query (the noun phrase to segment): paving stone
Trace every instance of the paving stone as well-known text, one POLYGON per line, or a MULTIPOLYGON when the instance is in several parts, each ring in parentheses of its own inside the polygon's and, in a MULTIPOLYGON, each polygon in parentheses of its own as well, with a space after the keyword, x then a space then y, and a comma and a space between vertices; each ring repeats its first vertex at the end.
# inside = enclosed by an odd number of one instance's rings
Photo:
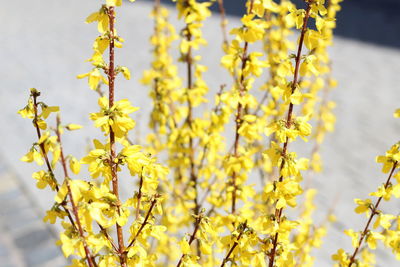
POLYGON ((20 190, 20 189, 15 186, 16 187, 11 188, 7 191, 0 194, 0 201, 5 201, 3 202, 11 201, 15 202, 19 198, 23 196, 21 191, 20 190))
POLYGON ((19 236, 15 238, 15 243, 17 247, 24 250, 28 250, 37 247, 35 246, 40 246, 51 238, 51 236, 48 230, 49 229, 33 229, 27 232, 26 232, 19 236))
POLYGON ((53 243, 55 242, 46 242, 48 243, 44 246, 42 245, 36 248, 31 248, 27 250, 25 256, 26 254, 25 260, 28 266, 42 266, 47 263, 60 256, 60 248, 53 243))
POLYGON ((67 265, 64 257, 60 255, 60 256, 51 260, 47 261, 48 262, 41 264, 43 265, 38 265, 38 267, 65 267, 67 265))
POLYGON ((8 253, 8 251, 4 244, 3 245, 0 241, 0 257, 6 256, 8 253))
POLYGON ((66 266, 66 261, 61 255, 59 247, 55 246, 55 238, 49 228, 42 221, 36 210, 35 202, 30 200, 22 185, 13 172, 11 172, 5 165, 0 158, 0 166, 3 171, 0 175, 0 230, 2 234, 0 236, 0 267, 7 266, 19 267, 32 266, 66 266))

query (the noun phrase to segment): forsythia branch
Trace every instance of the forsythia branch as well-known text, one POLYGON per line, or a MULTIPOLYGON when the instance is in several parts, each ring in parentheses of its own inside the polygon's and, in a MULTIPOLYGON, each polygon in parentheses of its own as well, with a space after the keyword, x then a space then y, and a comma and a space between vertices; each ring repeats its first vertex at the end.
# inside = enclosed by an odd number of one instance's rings
POLYGON ((82 241, 86 255, 86 260, 87 260, 90 267, 92 267, 97 266, 97 265, 93 256, 88 247, 83 228, 82 227, 80 220, 77 206, 72 194, 70 183, 70 179, 68 173, 66 161, 64 154, 63 149, 61 138, 60 127, 61 127, 60 118, 61 117, 57 116, 56 131, 59 147, 60 145, 60 153, 61 161, 65 178, 64 179, 65 182, 67 186, 68 196, 70 199, 71 204, 73 213, 74 214, 80 237, 82 241))
MULTIPOLYGON (((307 2, 307 6, 306 11, 303 22, 302 30, 301 30, 297 53, 296 58, 294 76, 291 89, 291 94, 293 94, 298 84, 300 63, 301 63, 301 56, 305 34, 306 33, 308 21, 310 16, 311 8, 311 4, 307 2)), ((269 257, 270 257, 269 262, 269 267, 273 267, 275 261, 276 251, 278 243, 279 234, 280 233, 276 232, 273 241, 273 247, 269 257)), ((292 102, 290 102, 287 116, 286 125, 288 129, 291 127, 292 121, 291 123, 292 118, 293 108, 294 106, 292 102)), ((280 168, 281 171, 284 167, 285 161, 285 157, 287 153, 289 139, 290 138, 286 137, 286 141, 283 145, 282 155, 283 159, 280 168)), ((275 217, 279 225, 283 209, 284 208, 276 208, 275 213, 275 217)), ((283 182, 283 175, 281 174, 279 178, 279 182, 283 182)))
MULTIPOLYGON (((371 214, 363 231, 362 232, 357 245, 350 259, 348 266, 349 267, 355 262, 357 254, 369 230, 370 225, 374 217, 374 216, 378 214, 378 208, 380 203, 383 198, 381 195, 371 209, 371 214)), ((393 163, 393 166, 390 172, 386 182, 383 189, 387 189, 390 183, 390 181, 398 164, 397 160, 396 162, 393 163)))

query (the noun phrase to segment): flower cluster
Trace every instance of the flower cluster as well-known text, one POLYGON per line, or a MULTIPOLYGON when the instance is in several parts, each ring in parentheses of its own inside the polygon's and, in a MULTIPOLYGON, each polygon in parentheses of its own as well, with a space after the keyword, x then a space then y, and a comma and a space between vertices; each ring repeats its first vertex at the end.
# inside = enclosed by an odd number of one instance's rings
POLYGON ((157 163, 155 158, 144 152, 141 146, 129 143, 127 133, 135 127, 135 123, 129 114, 137 110, 126 98, 115 102, 114 84, 117 74, 121 73, 129 80, 130 73, 127 67, 115 66, 114 58, 115 48, 120 47, 123 39, 115 33, 115 7, 122 5, 122 0, 107 1, 99 10, 86 18, 88 23, 97 22, 100 35, 94 42, 92 58, 88 60, 94 65, 91 71, 77 78, 88 77, 89 88, 99 92, 101 96, 98 101, 100 108, 99 112, 90 114, 90 118, 106 137, 104 141, 93 140, 94 147, 81 161, 70 155, 65 155, 61 141, 64 130, 75 130, 82 127, 75 124, 62 125, 58 114, 56 128, 48 128, 45 120, 54 112, 58 112, 60 108, 49 106, 37 100, 40 94, 36 89, 31 89, 31 94, 27 106, 19 111, 22 117, 32 119, 37 135, 37 140, 29 151, 21 160, 28 162, 34 161, 39 165, 46 164, 46 169, 34 173, 33 178, 37 180, 37 186, 42 189, 48 186, 55 192, 54 203, 43 220, 53 224, 61 220, 62 230, 59 243, 66 258, 73 255, 72 266, 152 266, 159 258, 146 252, 151 248, 149 239, 165 239, 164 233, 167 228, 157 223, 157 216, 161 216, 163 198, 158 189, 159 180, 166 178, 169 169, 157 163), (125 200, 120 197, 119 190, 120 172, 126 167, 139 188, 125 200), (90 179, 75 178, 69 175, 80 176, 81 163, 88 165, 90 179), (108 86, 108 98, 100 89, 102 83, 108 86), (61 164, 63 177, 58 177, 56 170, 61 164), (108 49, 108 60, 104 60, 104 55, 108 49), (116 234, 111 233, 116 229, 116 234))
MULTIPOLYGON (((228 31, 222 0, 217 0, 220 8, 223 56, 217 61, 230 77, 227 81, 221 80, 219 89, 208 88, 204 74, 208 68, 200 63, 207 42, 203 35, 203 24, 211 15, 210 6, 217 1, 175 0, 178 16, 184 26, 178 32, 169 21, 169 11, 156 0, 151 15, 154 21, 153 33, 150 39, 153 57, 149 70, 145 71, 141 82, 148 87, 153 104, 146 144, 134 144, 128 136, 136 126, 131 114, 137 110, 128 99, 117 100, 115 81, 119 73, 129 80, 132 75, 127 67, 115 65, 116 48, 121 48, 124 40, 116 31, 116 8, 122 5, 122 0, 106 0, 99 10, 88 16, 86 23, 96 23, 99 36, 94 40, 90 71, 77 77, 87 78, 89 87, 98 94, 99 110, 90 114, 90 118, 104 136, 93 140, 89 150, 81 159, 66 154, 61 141, 64 132, 80 129, 80 124, 62 124, 58 108, 39 101, 40 92, 32 88, 27 105, 18 112, 23 117, 32 120, 37 139, 21 160, 45 167, 32 174, 38 188, 53 190, 54 200, 43 221, 63 226, 58 243, 66 258, 71 258, 72 266, 185 266, 236 266, 275 267, 313 266, 314 260, 312 249, 319 248, 331 222, 335 220, 332 209, 327 211, 325 220, 315 223, 313 213, 316 208, 314 201, 317 191, 309 186, 311 173, 323 170, 320 152, 326 134, 334 130, 335 118, 333 111, 336 104, 329 99, 329 92, 337 85, 332 76, 332 63, 327 50, 332 43, 336 16, 342 0, 304 0, 300 6, 289 0, 247 0, 240 25, 228 31), (307 157, 293 150, 292 143, 308 142, 310 153, 307 157), (135 186, 127 189, 129 195, 120 194, 121 179, 129 179, 135 186), (48 120, 53 112, 57 114, 55 127, 48 127, 48 120), (179 57, 173 57, 173 47, 178 47, 179 57), (215 92, 214 102, 207 96, 215 92), (81 170, 81 165, 87 165, 87 172, 81 170), (158 163, 157 154, 163 163, 158 163)), ((345 230, 352 240, 354 252, 350 254, 341 249, 331 258, 340 266, 372 266, 374 258, 370 250, 376 249, 379 240, 400 259, 399 227, 400 217, 379 210, 381 202, 400 197, 399 171, 400 143, 396 143, 384 156, 377 157, 377 162, 383 164, 382 172, 389 175, 387 181, 370 195, 376 199, 356 199, 356 212, 366 214, 368 221, 363 231, 345 230)), ((400 117, 399 109, 394 117, 400 117)))
POLYGON ((390 201, 392 197, 400 198, 400 172, 397 170, 400 169, 400 143, 396 143, 384 155, 376 157, 376 162, 382 164, 382 172, 388 175, 386 182, 376 189, 378 190, 369 194, 377 199, 374 202, 371 198, 363 199, 353 199, 357 206, 354 211, 359 214, 365 214, 368 220, 363 230, 359 231, 355 231, 352 229, 345 230, 345 234, 351 238, 351 243, 355 250, 351 253, 346 253, 343 249, 339 249, 331 258, 336 262, 336 266, 366 266, 364 267, 374 266, 375 262, 375 255, 370 251, 376 249, 379 239, 389 249, 393 252, 398 260, 400 259, 399 238, 399 224, 400 216, 383 212, 380 208, 381 200, 390 201), (357 256, 361 252, 361 257, 357 256))

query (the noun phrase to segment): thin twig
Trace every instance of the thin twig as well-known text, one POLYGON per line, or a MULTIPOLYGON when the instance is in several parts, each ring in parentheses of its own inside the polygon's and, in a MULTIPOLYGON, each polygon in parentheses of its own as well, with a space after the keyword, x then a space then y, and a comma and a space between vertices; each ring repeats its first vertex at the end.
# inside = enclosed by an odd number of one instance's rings
MULTIPOLYGON (((109 66, 107 70, 108 81, 109 85, 109 109, 114 105, 114 89, 115 77, 116 75, 114 65, 115 33, 114 27, 115 19, 115 14, 114 7, 110 6, 107 10, 107 14, 109 18, 109 35, 110 40, 109 51, 109 66)), ((119 196, 119 188, 117 170, 117 166, 115 162, 116 154, 115 135, 111 126, 110 128, 110 159, 112 182, 112 190, 117 199, 116 205, 118 214, 120 214, 120 208, 121 204, 119 196)), ((126 267, 126 259, 122 252, 124 251, 124 243, 122 227, 117 223, 116 224, 117 236, 118 240, 119 254, 119 259, 122 266, 126 267)))
POLYGON ((142 193, 143 179, 143 168, 142 166, 142 170, 140 174, 139 189, 137 197, 138 201, 137 199, 136 217, 136 221, 137 220, 140 214, 140 209, 142 193))
MULTIPOLYGON (((236 125, 235 134, 234 149, 233 156, 237 158, 239 157, 239 145, 240 137, 239 130, 241 126, 242 122, 242 114, 243 106, 240 100, 238 102, 235 121, 236 125)), ((244 71, 248 58, 247 52, 248 48, 248 42, 246 41, 244 45, 242 56, 241 74, 239 80, 239 94, 242 98, 247 90, 244 82, 244 71)), ((233 188, 232 195, 232 201, 231 210, 232 214, 236 214, 236 197, 237 185, 236 183, 237 173, 234 171, 232 175, 232 184, 233 188)), ((253 5, 254 0, 251 0, 250 4, 250 8, 248 10, 248 14, 252 13, 253 5)))
MULTIPOLYGON (((307 6, 302 28, 299 41, 298 49, 297 53, 296 58, 295 68, 293 81, 292 83, 291 94, 293 94, 297 86, 299 77, 299 72, 301 60, 301 54, 308 22, 310 16, 311 8, 311 4, 307 1, 307 6)), ((277 246, 278 244, 279 233, 277 232, 274 237, 273 242, 273 247, 270 256, 269 263, 269 267, 273 267, 275 259, 277 246)), ((287 117, 286 126, 288 129, 291 127, 292 121, 293 109, 294 105, 290 101, 287 117)), ((282 157, 283 157, 282 163, 279 170, 282 170, 284 166, 285 162, 285 157, 287 153, 288 145, 288 138, 286 138, 286 142, 283 145, 282 157)), ((283 209, 284 208, 275 209, 275 217, 279 225, 283 209)), ((279 182, 283 182, 283 177, 284 176, 280 175, 279 182)))
POLYGON ((246 229, 247 225, 247 222, 245 222, 242 230, 237 237, 237 238, 234 242, 233 246, 230 249, 227 254, 224 258, 220 267, 224 267, 226 263, 229 259, 234 250, 237 246, 239 243, 239 241, 241 238, 246 229))
MULTIPOLYGON (((154 33, 156 37, 157 35, 157 39, 162 39, 162 36, 160 36, 160 30, 158 29, 160 26, 160 22, 157 18, 161 15, 161 5, 160 0, 155 0, 153 9, 155 18, 154 21, 154 33)), ((162 103, 161 94, 159 90, 159 78, 157 77, 153 79, 154 85, 154 90, 156 97, 155 101, 157 106, 159 110, 162 110, 162 103)), ((176 109, 172 101, 169 101, 167 104, 171 110, 171 114, 175 114, 176 109)), ((161 46, 158 42, 155 46, 154 51, 156 52, 160 50, 161 46)), ((178 124, 173 116, 171 116, 174 127, 176 128, 178 124)), ((163 67, 159 66, 160 67, 155 67, 156 70, 161 71, 163 70, 163 67)), ((156 135, 158 132, 154 128, 156 135)), ((167 97, 170 98, 169 94, 167 97)))
POLYGON ((152 211, 155 206, 156 202, 157 202, 157 198, 155 197, 152 201, 150 207, 142 224, 138 231, 135 235, 131 242, 129 244, 126 248, 125 251, 126 251, 133 245, 137 238, 144 228, 146 224, 147 224, 150 217, 152 211))
MULTIPOLYGON (((199 215, 195 222, 195 226, 192 234, 191 235, 188 243, 189 245, 190 246, 195 239, 196 234, 199 228, 201 220, 202 220, 202 217, 200 216, 199 215)), ((176 267, 180 267, 182 263, 183 259, 186 254, 183 254, 180 259, 176 267)))
POLYGON ((98 223, 97 224, 101 231, 108 240, 112 246, 115 252, 118 253, 119 253, 119 250, 117 246, 114 242, 112 238, 110 236, 107 231, 108 230, 103 227, 103 226, 98 223))
MULTIPOLYGON (((202 153, 202 157, 199 164, 198 169, 199 170, 201 170, 204 164, 204 163, 208 149, 209 149, 210 141, 204 146, 202 153)), ((217 105, 215 105, 212 111, 212 113, 218 114, 217 113, 220 109, 222 102, 223 101, 219 101, 217 105)), ((215 125, 215 124, 212 120, 207 132, 207 136, 210 136, 212 132, 212 130, 215 125)), ((224 88, 225 90, 226 85, 222 85, 221 84, 220 89, 217 94, 218 98, 219 97, 222 95, 224 88)))
POLYGON ((78 232, 82 242, 86 256, 87 261, 90 267, 97 266, 97 265, 91 253, 87 244, 83 229, 81 224, 78 212, 78 208, 73 197, 68 172, 66 161, 63 151, 60 129, 60 118, 61 117, 57 116, 56 125, 56 133, 60 150, 60 157, 63 170, 65 176, 64 180, 66 183, 67 189, 67 193, 70 199, 72 209, 78 229, 78 232))
MULTIPOLYGON (((380 196, 377 201, 371 210, 371 214, 363 231, 362 232, 358 242, 358 244, 353 253, 350 259, 348 266, 349 267, 354 263, 355 259, 356 256, 361 246, 363 241, 369 230, 369 227, 372 221, 372 220, 376 214, 379 214, 378 209, 380 203, 383 197, 384 196, 380 196)), ((396 162, 395 161, 386 182, 384 186, 385 190, 390 185, 390 181, 396 168, 398 164, 397 160, 396 162)))
POLYGON ((267 99, 268 99, 269 95, 269 91, 265 91, 265 92, 262 98, 258 104, 258 105, 253 114, 253 115, 258 116, 258 113, 261 111, 262 107, 262 106, 267 99))
MULTIPOLYGON (((38 140, 40 140, 41 136, 41 134, 39 126, 37 120, 38 122, 38 109, 37 98, 40 94, 40 93, 36 91, 32 93, 34 108, 34 118, 33 123, 36 129, 38 140)), ((43 143, 42 142, 39 146, 43 157, 44 157, 47 168, 50 175, 55 183, 55 188, 57 192, 59 191, 59 187, 57 183, 53 169, 51 166, 50 162, 48 157, 43 143)), ((73 219, 71 214, 69 210, 66 206, 64 202, 61 205, 66 213, 69 220, 75 229, 78 230, 73 219)))
MULTIPOLYGON (((194 191, 194 199, 193 197, 194 206, 193 211, 195 215, 199 215, 199 207, 198 198, 199 194, 198 189, 198 174, 196 174, 195 154, 196 154, 194 143, 194 138, 193 140, 192 134, 189 134, 188 154, 189 162, 189 181, 194 191)), ((191 91, 193 88, 193 68, 192 47, 193 46, 189 45, 187 53, 183 57, 186 63, 187 71, 187 88, 186 92, 188 113, 185 122, 189 127, 192 132, 193 130, 193 104, 191 98, 191 91)), ((191 27, 190 27, 192 23, 186 23, 186 26, 183 31, 187 42, 191 44, 192 38, 191 27)), ((184 4, 188 7, 192 6, 190 0, 186 0, 184 4)), ((197 243, 197 255, 200 256, 201 255, 199 243, 197 243)), ((187 16, 191 14, 188 12, 187 16)))
MULTIPOLYGON (((201 155, 200 163, 198 164, 197 168, 199 171, 203 168, 208 150, 210 146, 210 142, 207 142, 204 146, 201 155)), ((200 200, 197 200, 198 206, 198 210, 200 210, 203 203, 210 190, 211 186, 216 182, 217 177, 215 175, 213 179, 208 185, 208 187, 206 192, 200 200)), ((220 109, 220 107, 222 103, 220 100, 217 105, 215 105, 212 111, 212 113, 218 114, 217 113, 220 109)), ((211 136, 212 130, 215 125, 213 121, 212 120, 211 125, 210 125, 206 134, 207 136, 211 136)), ((220 88, 219 92, 216 94, 220 97, 222 93, 226 86, 227 85, 221 85, 220 88)), ((189 185, 186 185, 183 190, 185 192, 187 189, 189 185)), ((200 146, 200 140, 197 145, 198 146, 200 146)), ((219 167, 222 168, 222 167, 223 166, 219 167)))
POLYGON ((223 38, 223 42, 224 46, 226 46, 228 45, 227 28, 226 30, 227 22, 226 15, 225 11, 224 4, 223 0, 218 0, 218 8, 220 13, 221 21, 220 25, 221 25, 222 34, 223 38))
MULTIPOLYGON (((190 95, 190 91, 191 91, 193 87, 192 60, 193 62, 192 55, 192 49, 190 45, 186 56, 187 72, 187 95, 188 115, 186 121, 190 129, 193 130, 192 126, 193 120, 193 106, 190 95)), ((197 176, 195 173, 195 154, 193 142, 194 141, 192 135, 189 135, 189 151, 190 173, 190 180, 195 191, 194 203, 195 205, 194 209, 194 213, 197 215, 199 211, 198 198, 197 180, 197 176)), ((186 40, 190 43, 192 39, 192 35, 190 31, 190 24, 186 24, 186 40)))

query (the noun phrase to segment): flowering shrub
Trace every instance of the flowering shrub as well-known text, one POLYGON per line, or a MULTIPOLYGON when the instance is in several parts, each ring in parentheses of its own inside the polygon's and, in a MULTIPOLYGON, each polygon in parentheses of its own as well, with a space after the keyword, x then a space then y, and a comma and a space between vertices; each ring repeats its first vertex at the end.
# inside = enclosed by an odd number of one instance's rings
MULTIPOLYGON (((63 124, 58 113, 60 108, 41 103, 39 90, 31 89, 28 104, 18 112, 22 117, 31 119, 38 138, 21 161, 35 162, 46 167, 32 175, 39 189, 53 190, 55 198, 43 221, 62 224, 59 243, 66 258, 71 257, 73 266, 310 266, 315 262, 311 252, 320 246, 334 217, 330 210, 321 226, 313 223, 315 189, 304 186, 302 179, 322 170, 322 160, 319 153, 326 134, 333 131, 335 122, 333 111, 335 103, 329 100, 329 91, 337 85, 331 74, 332 63, 327 50, 332 43, 336 14, 340 9, 340 0, 304 0, 304 6, 298 7, 289 0, 248 0, 240 26, 227 33, 227 23, 222 0, 217 1, 220 12, 223 56, 220 62, 232 79, 223 83, 217 93, 211 110, 205 107, 209 90, 203 74, 208 68, 201 64, 201 48, 207 43, 202 34, 203 22, 211 15, 210 6, 216 1, 176 0, 176 9, 185 27, 177 31, 169 21, 168 11, 156 0, 151 14, 154 20, 154 30, 150 40, 153 53, 152 67, 143 74, 142 83, 148 86, 153 104, 149 126, 153 132, 147 136, 147 144, 133 144, 127 136, 135 127, 135 122, 129 115, 137 110, 127 99, 117 100, 115 81, 119 74, 129 80, 131 75, 127 67, 116 65, 115 58, 116 48, 121 48, 124 41, 116 32, 116 7, 123 5, 121 0, 108 0, 86 19, 86 23, 96 23, 100 35, 95 39, 91 59, 92 70, 77 77, 87 79, 89 88, 99 94, 99 111, 90 114, 90 118, 104 134, 104 140, 94 139, 92 149, 80 160, 63 152, 62 133, 82 128, 75 124, 63 124), (123 200, 119 193, 120 179, 129 179, 120 172, 127 169, 137 185, 129 198, 123 200), (290 143, 308 141, 309 158, 299 157, 290 143), (174 42, 179 42, 178 65, 171 54, 174 42), (53 113, 57 113, 56 127, 48 127, 46 120, 53 113), (81 164, 86 165, 91 179, 81 179, 81 164), (291 38, 297 28, 300 32, 295 43, 291 38), (185 71, 185 77, 178 76, 181 66, 185 71), (56 169, 60 164, 63 173, 60 177, 56 169), (255 51, 256 43, 262 46, 262 51, 255 51)), ((347 230, 355 251, 347 253, 341 248, 332 257, 337 266, 372 266, 374 262, 372 251, 380 240, 400 258, 399 217, 379 211, 382 200, 388 201, 393 196, 400 197, 399 178, 400 142, 376 160, 384 165, 382 171, 389 174, 386 182, 370 195, 377 199, 357 199, 355 212, 367 214, 367 222, 362 231, 347 230)))

